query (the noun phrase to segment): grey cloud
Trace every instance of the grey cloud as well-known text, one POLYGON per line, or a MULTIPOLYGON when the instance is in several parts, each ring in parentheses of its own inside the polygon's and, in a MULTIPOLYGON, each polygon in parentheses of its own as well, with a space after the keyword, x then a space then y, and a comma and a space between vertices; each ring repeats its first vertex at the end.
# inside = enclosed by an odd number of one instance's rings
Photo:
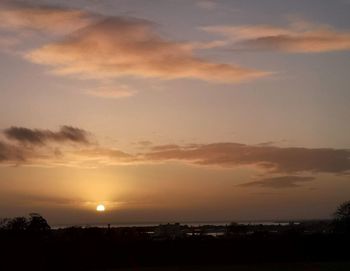
POLYGON ((290 175, 286 176, 282 176, 266 178, 256 181, 246 183, 238 185, 238 186, 243 187, 253 187, 257 186, 258 187, 273 188, 277 189, 290 188, 299 187, 300 183, 307 182, 311 181, 315 179, 314 177, 302 176, 297 176, 290 175))
POLYGON ((153 151, 145 154, 145 159, 155 161, 178 160, 200 165, 215 165, 224 167, 243 166, 256 166, 268 171, 279 172, 301 172, 308 171, 315 172, 344 173, 350 171, 350 151, 345 149, 315 148, 286 148, 270 146, 257 146, 234 143, 217 143, 213 144, 198 145, 192 148, 183 147, 153 151))

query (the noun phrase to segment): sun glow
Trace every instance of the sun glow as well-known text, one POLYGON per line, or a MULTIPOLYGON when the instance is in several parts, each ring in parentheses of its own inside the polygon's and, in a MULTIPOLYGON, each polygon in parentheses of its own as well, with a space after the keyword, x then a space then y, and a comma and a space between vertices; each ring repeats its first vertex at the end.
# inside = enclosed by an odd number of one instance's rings
POLYGON ((104 212, 105 210, 105 206, 103 204, 99 204, 98 206, 97 204, 96 210, 99 212, 104 212))

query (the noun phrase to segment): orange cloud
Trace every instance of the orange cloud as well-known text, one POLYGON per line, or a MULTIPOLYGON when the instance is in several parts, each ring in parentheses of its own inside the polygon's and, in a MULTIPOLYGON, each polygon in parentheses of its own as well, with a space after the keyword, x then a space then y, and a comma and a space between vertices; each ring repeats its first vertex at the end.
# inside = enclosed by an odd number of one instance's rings
MULTIPOLYGON (((21 39, 28 38, 28 31, 36 31, 49 35, 63 36, 61 40, 32 49, 24 53, 24 57, 31 62, 49 66, 55 74, 64 75, 73 75, 82 78, 102 79, 129 76, 145 78, 157 78, 165 80, 183 78, 188 78, 225 83, 239 82, 268 76, 270 73, 223 63, 219 63, 199 57, 195 55, 196 50, 215 48, 224 46, 227 42, 219 40, 204 42, 178 42, 165 39, 156 32, 154 23, 143 19, 120 17, 109 17, 94 14, 80 10, 17 3, 17 4, 2 5, 0 12, 0 27, 15 34, 21 39)), ((105 89, 98 91, 91 91, 90 94, 105 97, 123 97, 132 95, 133 91, 105 89)))
POLYGON ((154 30, 153 24, 145 20, 119 17, 105 19, 95 24, 90 25, 66 37, 63 41, 45 45, 26 54, 26 58, 35 63, 51 66, 55 74, 66 75, 75 75, 85 78, 112 78, 124 76, 150 77, 164 79, 191 78, 209 81, 224 82, 235 82, 253 79, 269 75, 268 73, 226 64, 212 62, 195 56, 193 50, 197 45, 192 47, 185 43, 180 43, 169 41, 159 36, 154 30))
POLYGON ((350 30, 346 31, 340 31, 335 29, 328 25, 314 24, 298 20, 292 23, 287 27, 278 27, 267 25, 254 25, 232 26, 211 26, 203 28, 205 31, 222 35, 232 42, 233 48, 238 49, 263 50, 272 50, 299 53, 317 53, 333 51, 350 50, 350 30))

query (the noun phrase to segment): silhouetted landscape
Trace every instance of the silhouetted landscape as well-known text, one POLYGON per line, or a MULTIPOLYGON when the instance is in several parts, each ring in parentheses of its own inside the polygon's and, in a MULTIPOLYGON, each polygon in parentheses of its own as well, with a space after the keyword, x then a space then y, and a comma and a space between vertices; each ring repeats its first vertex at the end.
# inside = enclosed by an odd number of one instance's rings
POLYGON ((208 225, 190 226, 177 223, 154 226, 116 227, 72 227, 51 229, 44 218, 38 214, 30 214, 29 218, 21 217, 3 220, 1 224, 0 238, 1 244, 2 266, 9 270, 19 269, 52 270, 136 270, 143 268, 150 270, 254 270, 259 266, 259 270, 277 270, 282 267, 286 270, 347 270, 350 266, 350 258, 348 248, 350 240, 350 202, 346 202, 339 207, 332 220, 306 221, 285 223, 247 224, 231 223, 227 225, 208 225))
POLYGON ((350 0, 52 0, 0 0, 0 271, 24 270, 165 271, 350 271, 350 263, 350 0))

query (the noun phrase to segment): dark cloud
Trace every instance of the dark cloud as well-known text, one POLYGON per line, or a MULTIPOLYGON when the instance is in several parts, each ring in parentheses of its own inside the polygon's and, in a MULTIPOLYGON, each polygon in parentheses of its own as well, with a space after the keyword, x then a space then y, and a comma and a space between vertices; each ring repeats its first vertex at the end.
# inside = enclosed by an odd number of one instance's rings
POLYGON ((88 133, 84 130, 77 128, 69 126, 62 126, 59 131, 55 132, 48 130, 34 129, 30 129, 22 127, 13 127, 9 128, 4 131, 5 136, 10 140, 15 140, 21 143, 27 144, 38 145, 43 145, 49 142, 70 142, 87 144, 90 143, 88 133))
POLYGON ((302 176, 296 176, 290 175, 288 176, 283 176, 266 178, 256 181, 246 183, 238 185, 238 186, 243 187, 254 187, 254 186, 270 188, 280 189, 287 188, 299 187, 300 185, 299 183, 311 181, 315 179, 314 177, 302 176))
POLYGON ((180 147, 169 149, 153 149, 153 151, 145 154, 145 159, 155 161, 180 160, 201 165, 214 165, 226 167, 239 166, 257 166, 269 171, 290 173, 295 172, 315 172, 344 173, 350 171, 350 151, 345 149, 309 148, 286 148, 271 146, 257 146, 234 143, 217 143, 213 144, 197 145, 192 148, 186 147, 180 147))
POLYGON ((67 158, 72 151, 83 146, 86 148, 90 148, 96 146, 89 139, 89 134, 87 131, 77 128, 69 126, 62 126, 58 131, 54 131, 38 129, 32 129, 21 127, 11 127, 3 131, 3 134, 7 140, 0 140, 0 163, 11 165, 23 165, 27 164, 48 165, 63 165, 71 163, 74 158, 67 158))

